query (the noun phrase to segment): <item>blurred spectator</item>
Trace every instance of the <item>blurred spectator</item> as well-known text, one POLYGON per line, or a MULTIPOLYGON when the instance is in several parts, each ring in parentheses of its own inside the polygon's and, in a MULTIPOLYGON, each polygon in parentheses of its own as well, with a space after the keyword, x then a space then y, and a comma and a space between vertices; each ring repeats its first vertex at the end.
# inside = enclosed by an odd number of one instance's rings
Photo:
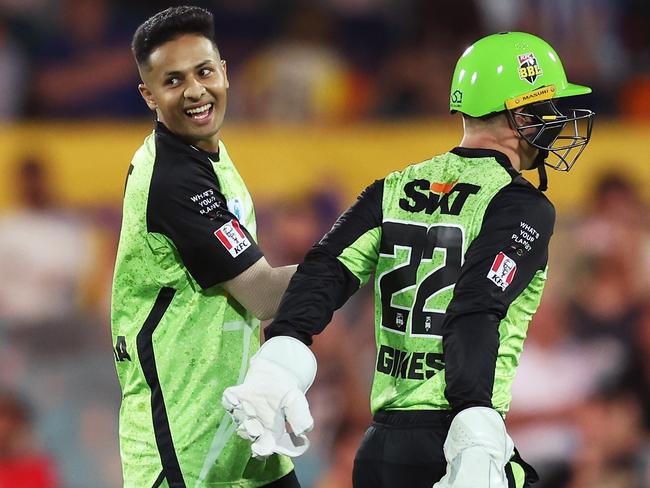
POLYGON ((27 80, 27 62, 24 51, 15 39, 10 31, 7 19, 0 9, 0 65, 2 68, 0 71, 0 122, 4 122, 15 119, 23 115, 24 104, 26 95, 25 85, 27 80))
POLYGON ((367 426, 367 422, 361 424, 350 421, 342 424, 338 429, 332 448, 332 461, 329 468, 318 481, 314 488, 352 488, 352 474, 356 452, 360 444, 367 426))
POLYGON ((631 347, 634 324, 639 317, 642 302, 650 289, 650 232, 646 215, 647 211, 634 184, 620 174, 605 174, 598 179, 592 192, 591 205, 586 214, 581 217, 571 232, 570 244, 564 248, 567 255, 573 255, 567 269, 572 290, 569 312, 574 333, 580 338, 587 340, 591 338, 606 336, 615 338, 627 347, 631 347))
POLYGON ((21 402, 18 398, 7 391, 0 390, 0 488, 56 488, 60 486, 54 463, 49 457, 38 449, 32 431, 32 424, 27 406, 21 402))
MULTIPOLYGON (((560 53, 567 69, 594 89, 590 103, 598 113, 613 114, 618 110, 633 117, 647 118, 650 9, 646 0, 479 0, 406 0, 399 2, 388 0, 219 0, 199 0, 192 2, 213 10, 221 53, 228 60, 233 83, 231 113, 234 118, 300 121, 305 120, 353 120, 375 116, 385 118, 442 115, 447 112, 449 72, 458 53, 483 34, 507 30, 526 30, 550 40, 560 53)), ((13 57, 29 51, 34 75, 31 84, 29 115, 35 116, 90 117, 143 116, 148 114, 137 93, 138 78, 128 49, 133 29, 143 14, 183 1, 141 0, 137 2, 100 0, 5 0, 2 6, 14 24, 18 47, 3 48, 13 57)), ((3 74, 8 78, 22 63, 11 62, 3 74)), ((3 41, 0 33, 0 58, 3 41)))
POLYGON ((630 78, 626 83, 620 93, 619 100, 620 112, 624 117, 637 120, 650 119, 650 72, 642 73, 638 75, 630 78))
POLYGON ((34 76, 32 82, 32 115, 48 117, 84 117, 145 115, 147 110, 137 90, 139 79, 130 50, 130 39, 134 29, 128 18, 116 17, 109 0, 59 0, 60 24, 54 24, 54 31, 45 33, 38 43, 36 56, 34 60, 34 76))
POLYGON ((623 44, 629 50, 633 70, 637 72, 648 74, 650 63, 650 4, 645 0, 627 0, 621 3, 621 7, 623 8, 622 21, 619 31, 623 44))
MULTIPOLYGON (((91 267, 92 242, 90 232, 77 217, 58 208, 52 193, 50 178, 44 166, 38 159, 27 157, 17 167, 15 188, 18 193, 19 209, 14 212, 0 214, 0 275, 4 278, 0 290, 0 322, 17 333, 31 329, 50 329, 52 334, 61 334, 61 329, 52 325, 58 321, 62 327, 70 316, 77 314, 85 274, 91 267)), ((47 350, 53 346, 47 337, 38 338, 36 332, 34 338, 47 350)))
POLYGON ((313 5, 302 4, 288 18, 284 37, 265 47, 242 68, 242 79, 233 84, 240 87, 239 99, 233 100, 233 110, 256 120, 304 121, 308 120, 333 121, 357 118, 366 111, 370 98, 370 87, 367 81, 350 67, 328 41, 331 28, 331 20, 324 11, 313 5))
POLYGON ((577 425, 580 429, 582 441, 576 455, 573 465, 571 481, 567 488, 646 488, 650 479, 650 444, 648 440, 648 433, 643 427, 642 414, 640 406, 632 392, 615 386, 610 389, 604 389, 590 401, 584 404, 576 416, 577 425))
MULTIPOLYGON (((278 30, 283 18, 291 8, 291 0, 222 0, 216 1, 204 0, 201 5, 214 13, 217 42, 223 58, 228 61, 229 74, 236 74, 243 63, 257 52, 261 47, 270 43, 278 34, 278 30)), ((161 9, 170 6, 169 2, 161 1, 161 9)))
POLYGON ((644 425, 646 432, 650 432, 650 307, 646 306, 641 318, 637 324, 637 328, 635 332, 634 341, 635 346, 633 351, 634 359, 631 363, 628 372, 627 379, 630 389, 635 392, 640 403, 643 414, 644 425))
POLYGON ((401 119, 417 117, 423 117, 433 114, 449 113, 449 83, 452 73, 449 62, 453 55, 433 46, 422 46, 416 42, 393 48, 378 76, 377 87, 376 103, 373 109, 373 115, 384 119, 401 119))
POLYGON ((377 71, 385 60, 385 56, 398 36, 401 25, 404 21, 403 13, 409 2, 394 2, 390 0, 323 0, 333 17, 333 40, 338 49, 349 62, 366 74, 371 75, 377 71))
POLYGON ((626 355, 620 344, 610 340, 601 340, 586 344, 571 336, 566 321, 566 312, 559 298, 550 287, 546 291, 540 307, 530 325, 526 342, 512 388, 513 402, 507 420, 509 430, 523 457, 537 469, 541 479, 539 488, 558 488, 562 480, 566 481, 572 456, 580 442, 579 433, 574 426, 576 410, 608 380, 620 376, 625 365, 626 355))
POLYGON ((399 42, 387 51, 384 64, 379 74, 374 115, 385 118, 421 117, 436 114, 449 114, 449 82, 458 56, 470 44, 481 36, 482 28, 478 12, 474 0, 447 0, 432 2, 425 0, 418 0, 409 3, 403 14, 410 20, 407 30, 403 33, 399 42))
MULTIPOLYGON (((307 252, 323 235, 323 226, 317 212, 320 208, 315 205, 314 201, 310 199, 310 194, 300 198, 273 203, 269 202, 264 206, 258 206, 258 213, 260 217, 260 241, 262 248, 274 263, 292 264, 301 262, 307 252)), ((336 217, 324 224, 328 231, 336 217)))
POLYGON ((91 479, 93 488, 107 488, 114 486, 119 472, 103 473, 100 468, 112 467, 117 456, 115 432, 117 419, 111 415, 89 415, 99 398, 104 411, 116 411, 119 397, 113 369, 105 367, 112 363, 112 353, 105 329, 106 317, 100 320, 92 310, 83 308, 87 288, 97 286, 97 270, 106 269, 96 252, 93 229, 81 213, 62 208, 53 191, 51 176, 39 159, 28 157, 18 163, 16 170, 17 211, 0 214, 0 274, 3 278, 0 288, 0 330, 3 345, 9 346, 8 363, 13 370, 2 375, 0 386, 13 385, 34 400, 36 427, 45 445, 56 456, 64 486, 68 488, 88 488, 91 479), (84 427, 80 422, 93 418, 93 437, 84 434, 84 427), (88 441, 92 439, 104 445, 100 450, 88 441))

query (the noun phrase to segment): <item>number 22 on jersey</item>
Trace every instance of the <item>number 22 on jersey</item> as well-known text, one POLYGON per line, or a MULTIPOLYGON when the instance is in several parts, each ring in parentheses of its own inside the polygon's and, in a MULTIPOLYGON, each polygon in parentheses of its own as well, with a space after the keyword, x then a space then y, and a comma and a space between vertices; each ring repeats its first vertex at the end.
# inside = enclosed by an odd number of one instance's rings
POLYGON ((463 262, 464 230, 460 225, 440 224, 427 225, 421 223, 392 220, 385 220, 382 226, 382 236, 380 248, 380 261, 384 262, 383 269, 377 280, 377 288, 381 301, 381 328, 400 334, 405 334, 408 327, 410 337, 421 337, 440 338, 442 334, 442 322, 463 262))

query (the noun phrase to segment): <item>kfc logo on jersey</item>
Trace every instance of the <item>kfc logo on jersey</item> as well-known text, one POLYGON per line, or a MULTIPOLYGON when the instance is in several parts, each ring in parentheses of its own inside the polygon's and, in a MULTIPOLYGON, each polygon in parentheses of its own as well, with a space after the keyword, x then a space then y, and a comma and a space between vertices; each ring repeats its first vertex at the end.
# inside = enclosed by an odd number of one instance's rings
POLYGON ((503 252, 499 252, 495 259, 487 276, 488 280, 489 279, 503 290, 504 290, 511 284, 517 269, 517 266, 514 260, 506 256, 503 252))
POLYGON ((252 244, 242 230, 238 221, 234 219, 217 229, 214 234, 233 257, 237 257, 252 244))

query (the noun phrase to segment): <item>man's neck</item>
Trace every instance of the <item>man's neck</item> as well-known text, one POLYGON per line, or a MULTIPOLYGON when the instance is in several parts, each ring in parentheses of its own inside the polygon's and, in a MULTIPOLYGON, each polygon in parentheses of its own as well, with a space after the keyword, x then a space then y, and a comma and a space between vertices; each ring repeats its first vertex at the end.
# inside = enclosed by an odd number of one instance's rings
POLYGON ((204 151, 211 153, 219 153, 219 144, 220 138, 216 135, 210 139, 191 142, 192 145, 204 151))
POLYGON ((489 149, 498 151, 506 155, 510 161, 514 169, 520 172, 521 170, 521 159, 519 153, 509 145, 500 143, 500 142, 493 138, 488 136, 470 135, 465 134, 458 147, 478 149, 489 149))

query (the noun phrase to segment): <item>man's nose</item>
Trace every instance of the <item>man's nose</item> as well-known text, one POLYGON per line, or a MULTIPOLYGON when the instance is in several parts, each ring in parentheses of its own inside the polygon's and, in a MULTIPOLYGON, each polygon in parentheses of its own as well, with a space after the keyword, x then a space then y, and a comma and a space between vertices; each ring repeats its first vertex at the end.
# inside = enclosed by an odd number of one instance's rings
POLYGON ((199 81, 192 77, 189 81, 184 93, 184 96, 189 99, 196 100, 200 99, 201 97, 206 91, 205 87, 199 81))

